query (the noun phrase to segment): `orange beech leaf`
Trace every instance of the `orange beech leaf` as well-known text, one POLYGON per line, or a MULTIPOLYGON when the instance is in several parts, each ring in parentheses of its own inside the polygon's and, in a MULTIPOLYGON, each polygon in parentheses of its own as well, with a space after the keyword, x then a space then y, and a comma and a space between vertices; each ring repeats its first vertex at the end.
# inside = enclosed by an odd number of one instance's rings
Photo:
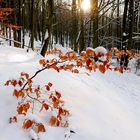
POLYGON ((47 55, 51 54, 51 51, 49 49, 46 53, 47 55))
POLYGON ((67 116, 71 114, 70 113, 68 110, 64 110, 66 116, 67 114, 67 116))
POLYGON ((32 126, 33 122, 30 120, 25 120, 23 124, 23 128, 26 129, 30 128, 32 126))
POLYGON ((13 96, 16 96, 18 98, 20 94, 20 92, 19 91, 15 89, 13 92, 13 96))
POLYGON ((105 55, 104 54, 100 52, 97 54, 97 57, 101 57, 105 55))
POLYGON ((53 96, 52 99, 53 102, 55 103, 57 100, 57 98, 53 96))
POLYGON ((85 63, 86 63, 89 58, 86 56, 84 57, 82 57, 82 62, 85 63))
POLYGON ((34 91, 35 92, 39 92, 40 90, 40 86, 37 86, 34 91))
POLYGON ((62 55, 62 51, 61 50, 57 50, 58 55, 61 56, 62 55))
POLYGON ((46 63, 45 59, 41 59, 40 61, 39 59, 39 64, 42 65, 46 64, 46 63))
POLYGON ((96 63, 94 62, 92 62, 92 66, 95 73, 96 71, 96 70, 98 67, 96 63))
POLYGON ((32 82, 32 80, 30 79, 28 79, 28 85, 31 86, 32 82))
POLYGON ((65 55, 63 56, 62 56, 59 58, 63 61, 67 60, 67 56, 65 55))
POLYGON ((105 73, 106 70, 104 65, 99 65, 99 70, 101 73, 105 73))
POLYGON ((62 119, 61 114, 60 116, 58 112, 57 119, 57 120, 62 121, 62 119))
POLYGON ((30 86, 25 90, 27 94, 32 93, 33 93, 32 85, 28 85, 30 86))
POLYGON ((55 58, 54 57, 51 61, 51 63, 55 63, 59 61, 55 58))
POLYGON ((24 103, 26 104, 20 104, 22 105, 18 106, 17 110, 18 114, 21 114, 26 115, 27 112, 30 107, 30 104, 28 103, 24 103))
POLYGON ((105 67, 108 63, 108 61, 104 61, 103 64, 105 67))
POLYGON ((21 87, 23 84, 21 80, 19 80, 18 83, 19 86, 21 87))
POLYGON ((51 51, 55 54, 57 51, 57 49, 55 48, 51 51))
POLYGON ((52 99, 53 95, 52 97, 52 93, 49 97, 49 99, 52 99))
POLYGON ((19 97, 20 95, 23 99, 24 95, 25 95, 23 90, 20 90, 19 93, 19 97))
POLYGON ((60 125, 60 121, 58 119, 56 125, 58 128, 60 125))
POLYGON ((63 109, 60 107, 59 106, 58 116, 61 116, 63 112, 63 109))
POLYGON ((45 103, 43 103, 43 107, 47 110, 46 111, 49 109, 49 105, 45 103))
POLYGON ((89 48, 86 50, 86 54, 92 56, 94 55, 94 50, 93 50, 89 48))
POLYGON ((78 73, 80 72, 76 69, 72 70, 73 73, 78 73))
POLYGON ((76 62, 76 64, 78 67, 82 67, 83 66, 83 62, 82 59, 78 59, 76 62))
POLYGON ((118 71, 118 67, 116 67, 115 66, 114 71, 118 71))
POLYGON ((11 82, 11 80, 7 80, 9 81, 5 81, 7 82, 3 85, 8 86, 9 86, 9 85, 11 82))
POLYGON ((41 122, 40 124, 37 124, 37 130, 38 134, 40 132, 45 132, 46 131, 44 126, 41 122))
POLYGON ((80 54, 81 56, 86 57, 86 52, 84 51, 83 50, 80 54))
POLYGON ((27 80, 29 78, 29 74, 23 72, 22 71, 21 76, 26 78, 27 80))
POLYGON ((27 80, 25 78, 21 77, 20 79, 23 83, 27 80))
POLYGON ((54 108, 58 108, 59 107, 59 103, 60 103, 58 99, 56 102, 53 102, 53 106, 54 108))
POLYGON ((63 70, 64 68, 64 66, 59 66, 59 70, 63 70))
POLYGON ((35 93, 37 97, 40 97, 40 92, 41 94, 40 87, 39 85, 38 87, 34 89, 34 93, 35 93))
POLYGON ((59 99, 58 99, 54 96, 51 98, 53 103, 53 107, 56 108, 58 107, 60 102, 59 99))
POLYGON ((88 59, 86 62, 87 67, 89 67, 92 61, 91 59, 88 59))
POLYGON ((68 64, 70 65, 65 65, 64 70, 73 70, 71 69, 75 66, 72 64, 68 64))
POLYGON ((94 67, 90 66, 86 68, 91 72, 93 69, 93 68, 94 67))
POLYGON ((54 64, 49 68, 52 68, 58 72, 60 71, 59 68, 58 68, 56 63, 54 64))
POLYGON ((23 107, 24 112, 27 112, 30 107, 30 104, 28 103, 26 103, 22 105, 23 107))
POLYGON ((16 80, 14 80, 13 79, 12 84, 14 87, 18 84, 16 80))
POLYGON ((52 87, 53 84, 49 82, 48 85, 50 87, 52 87))
POLYGON ((123 67, 120 67, 119 70, 120 73, 123 73, 124 69, 123 67))
POLYGON ((57 91, 55 91, 55 94, 59 100, 61 97, 61 93, 60 93, 57 91))
POLYGON ((16 122, 17 122, 17 117, 15 116, 13 116, 13 121, 16 122))
POLYGON ((68 57, 69 62, 70 61, 75 59, 76 60, 77 59, 76 54, 73 50, 72 52, 67 52, 66 54, 68 57))
POLYGON ((70 114, 69 111, 64 109, 62 114, 60 115, 67 116, 70 114))
POLYGON ((17 117, 15 116, 11 117, 10 116, 9 123, 17 123, 17 117))
POLYGON ((109 52, 106 53, 107 59, 110 59, 111 55, 111 53, 109 52))
POLYGON ((50 86, 46 85, 46 90, 49 91, 50 91, 50 86))
POLYGON ((106 67, 108 69, 110 69, 110 64, 107 64, 106 67))
POLYGON ((53 115, 50 119, 49 124, 52 126, 56 126, 57 122, 57 118, 54 116, 53 115))
POLYGON ((17 110, 18 114, 22 114, 23 110, 23 106, 22 105, 18 107, 17 110))

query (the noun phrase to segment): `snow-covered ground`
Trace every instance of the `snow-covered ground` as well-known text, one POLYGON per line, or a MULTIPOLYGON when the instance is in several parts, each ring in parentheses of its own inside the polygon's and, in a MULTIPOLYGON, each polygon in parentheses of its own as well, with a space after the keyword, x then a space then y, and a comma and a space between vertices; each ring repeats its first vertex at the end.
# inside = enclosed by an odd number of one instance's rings
MULTIPOLYGON (((41 73, 34 79, 37 84, 41 84, 49 82, 52 82, 57 90, 61 92, 66 106, 70 110, 71 114, 69 118, 70 127, 66 128, 61 128, 51 127, 46 124, 47 129, 45 133, 40 133, 40 140, 63 140, 67 139, 72 140, 140 140, 140 77, 132 73, 126 73, 122 74, 115 72, 108 71, 104 74, 99 73, 101 72, 91 73, 89 77, 87 74, 74 74, 70 72, 66 71, 62 71, 59 73, 53 70, 46 70, 41 73), (72 129, 75 133, 68 134, 72 129), (65 137, 65 134, 70 135, 70 137, 65 137)), ((8 121, 11 116, 15 114, 16 110, 17 103, 17 99, 13 97, 11 91, 13 90, 9 87, 5 87, 4 84, 8 79, 17 78, 22 71, 27 72, 32 75, 34 72, 40 68, 38 62, 41 57, 37 54, 31 51, 28 53, 24 50, 16 48, 6 46, 0 46, 0 140, 30 140, 29 133, 26 133, 27 130, 22 129, 19 123, 15 123, 11 124, 8 121)))

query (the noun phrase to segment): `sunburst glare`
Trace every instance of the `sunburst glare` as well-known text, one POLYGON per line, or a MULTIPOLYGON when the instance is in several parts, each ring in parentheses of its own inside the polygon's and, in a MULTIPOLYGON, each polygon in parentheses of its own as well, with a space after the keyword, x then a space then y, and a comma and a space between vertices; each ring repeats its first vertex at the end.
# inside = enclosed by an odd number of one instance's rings
POLYGON ((81 4, 81 8, 86 12, 90 10, 91 5, 90 0, 83 0, 81 4))

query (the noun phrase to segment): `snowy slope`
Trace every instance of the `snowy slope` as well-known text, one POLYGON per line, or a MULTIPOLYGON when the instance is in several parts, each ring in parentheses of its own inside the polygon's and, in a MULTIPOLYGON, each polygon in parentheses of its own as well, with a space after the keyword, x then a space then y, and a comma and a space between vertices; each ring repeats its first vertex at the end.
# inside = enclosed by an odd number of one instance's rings
MULTIPOLYGON (((35 82, 38 84, 50 82, 54 83, 56 89, 61 91, 63 97, 66 103, 66 107, 70 110, 71 114, 69 118, 70 125, 69 128, 58 128, 47 126, 47 132, 40 134, 40 140, 63 140, 67 139, 72 140, 140 140, 140 132, 139 134, 140 126, 140 77, 130 73, 121 74, 117 72, 113 72, 107 71, 104 75, 98 72, 92 73, 88 76, 85 74, 73 74, 69 72, 63 71, 59 73, 53 70, 46 70, 41 73, 35 78, 35 82), (70 137, 65 138, 64 135, 69 133, 70 129, 77 133, 72 133, 70 137)), ((21 50, 19 49, 6 46, 0 46, 0 97, 0 140, 31 140, 25 130, 21 129, 20 123, 14 124, 9 124, 8 120, 10 116, 14 115, 16 111, 17 100, 13 97, 11 92, 12 88, 3 86, 6 80, 13 78, 17 78, 22 71, 27 72, 31 74, 40 68, 38 61, 41 57, 35 53, 31 52, 27 54, 25 50, 21 50)))

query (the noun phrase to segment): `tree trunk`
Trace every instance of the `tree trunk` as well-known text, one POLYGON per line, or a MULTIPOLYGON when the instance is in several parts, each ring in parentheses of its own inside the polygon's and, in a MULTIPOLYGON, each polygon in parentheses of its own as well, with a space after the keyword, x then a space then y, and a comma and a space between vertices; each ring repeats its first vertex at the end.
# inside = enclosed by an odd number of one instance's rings
POLYGON ((32 0, 31 3, 31 47, 33 51, 34 49, 34 0, 32 0))
MULTIPOLYGON (((21 26, 21 0, 18 0, 18 11, 17 24, 21 26)), ((17 30, 18 38, 18 42, 21 42, 21 29, 19 29, 17 30)), ((20 47, 22 46, 18 44, 18 47, 20 47)))
POLYGON ((97 32, 98 28, 98 0, 92 0, 92 7, 93 5, 92 10, 92 14, 93 28, 93 48, 99 47, 98 46, 98 30, 97 32))
POLYGON ((128 42, 128 50, 132 49, 133 45, 133 41, 132 38, 133 34, 133 30, 134 16, 134 0, 130 0, 129 5, 129 14, 128 18, 129 22, 129 29, 128 33, 129 31, 128 42))
POLYGON ((53 17, 54 2, 53 0, 48 0, 48 17, 49 15, 48 22, 48 36, 46 40, 45 38, 45 42, 43 46, 41 51, 41 55, 45 57, 46 52, 49 46, 50 41, 51 39, 52 31, 53 17))
POLYGON ((77 19, 76 6, 76 0, 72 0, 72 35, 73 33, 72 38, 72 43, 73 47, 72 47, 77 53, 77 47, 76 40, 78 32, 78 27, 77 23, 78 23, 77 19))
POLYGON ((84 14, 82 9, 80 9, 80 32, 81 30, 80 39, 80 46, 79 50, 80 52, 84 50, 85 49, 85 45, 84 32, 84 15, 82 14, 84 14))
POLYGON ((127 16, 128 6, 129 0, 125 0, 124 10, 123 15, 123 23, 122 28, 123 32, 122 39, 122 49, 125 50, 126 50, 126 42, 127 38, 126 31, 126 22, 127 16))

